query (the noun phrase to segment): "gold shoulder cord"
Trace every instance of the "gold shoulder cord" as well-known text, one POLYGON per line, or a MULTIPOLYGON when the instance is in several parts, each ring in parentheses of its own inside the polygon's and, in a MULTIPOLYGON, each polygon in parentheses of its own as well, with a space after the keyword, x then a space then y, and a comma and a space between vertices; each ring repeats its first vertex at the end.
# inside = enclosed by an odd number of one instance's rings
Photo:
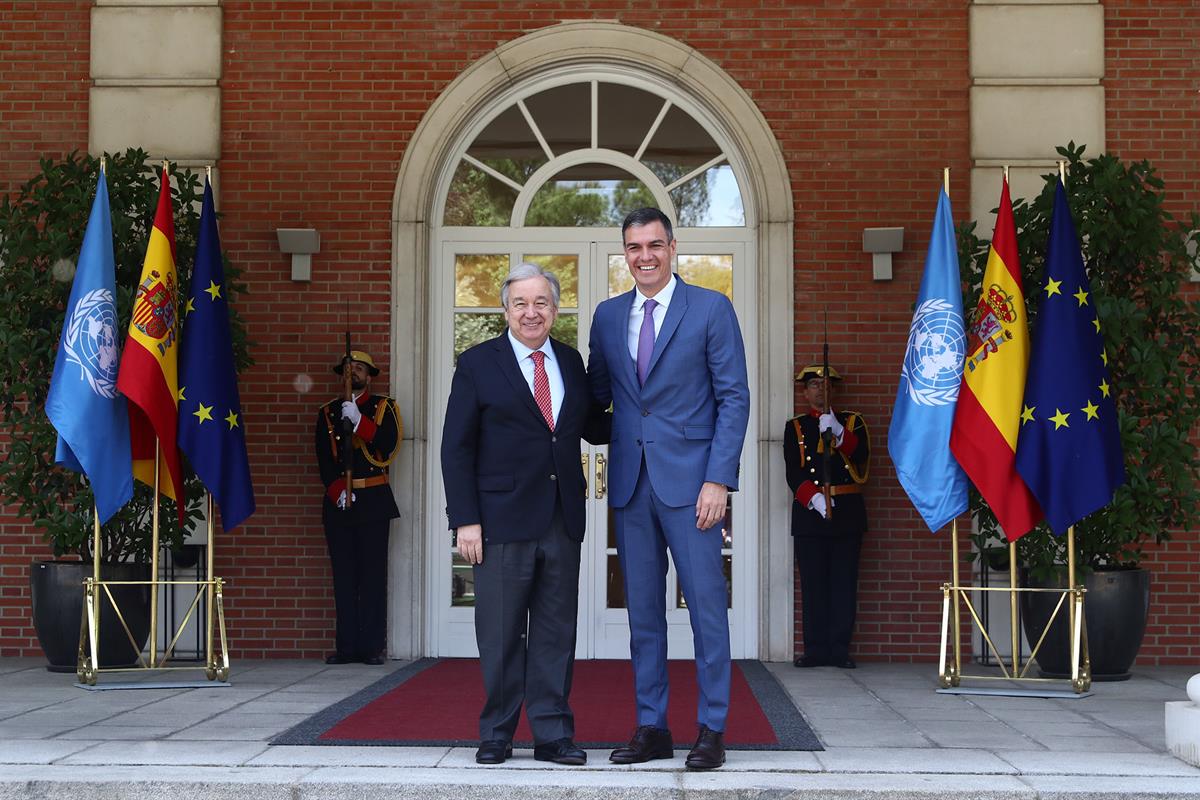
POLYGON ((380 402, 377 404, 373 418, 377 426, 381 424, 386 414, 390 411, 395 419, 397 428, 397 436, 396 445, 391 453, 384 458, 377 458, 361 439, 357 439, 359 448, 368 462, 377 467, 386 468, 394 459, 398 451, 403 434, 403 428, 400 416, 392 398, 384 396, 380 398, 380 402))
MULTIPOLYGON (((839 451, 846 465, 848 473, 854 482, 861 485, 867 483, 869 472, 869 456, 867 463, 863 465, 861 475, 857 468, 846 455, 839 450, 839 451)), ((851 431, 855 431, 856 423, 861 423, 862 431, 862 435, 868 437, 869 443, 869 433, 865 421, 856 413, 850 412, 848 416, 846 428, 851 431)))
POLYGON ((791 419, 796 433, 799 450, 799 462, 802 467, 805 462, 805 453, 804 436, 799 421, 799 417, 791 419))
POLYGON ((327 429, 328 439, 335 462, 339 455, 333 424, 331 418, 329 404, 325 404, 321 410, 327 429))

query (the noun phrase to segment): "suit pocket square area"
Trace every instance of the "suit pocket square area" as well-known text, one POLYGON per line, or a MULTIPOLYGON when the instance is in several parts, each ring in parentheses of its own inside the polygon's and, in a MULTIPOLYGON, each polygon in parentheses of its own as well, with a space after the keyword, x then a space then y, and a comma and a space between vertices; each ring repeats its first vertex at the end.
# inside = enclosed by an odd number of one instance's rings
POLYGON ((514 478, 510 475, 501 475, 499 476, 479 476, 477 480, 477 486, 480 491, 512 491, 515 485, 514 478))
POLYGON ((705 440, 710 440, 714 437, 715 429, 713 426, 683 426, 684 439, 705 440))

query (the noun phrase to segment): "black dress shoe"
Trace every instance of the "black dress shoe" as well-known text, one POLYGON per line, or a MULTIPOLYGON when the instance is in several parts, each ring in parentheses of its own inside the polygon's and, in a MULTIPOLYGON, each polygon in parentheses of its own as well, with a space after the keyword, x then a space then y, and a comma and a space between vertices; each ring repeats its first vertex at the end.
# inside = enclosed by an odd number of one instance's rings
POLYGON ((835 666, 844 669, 855 669, 857 665, 854 659, 848 656, 844 657, 844 658, 835 660, 831 663, 835 666))
POLYGON ((362 658, 362 664, 377 666, 385 664, 387 658, 381 653, 362 658))
POLYGON ((570 738, 563 738, 547 743, 536 745, 534 749, 534 759, 538 761, 548 761, 565 765, 581 765, 586 764, 587 758, 586 752, 576 746, 570 738))
POLYGON ((616 748, 610 755, 610 762, 622 764, 642 763, 656 759, 669 759, 674 757, 673 743, 670 730, 647 725, 638 727, 627 746, 616 748))
POLYGON ((705 770, 718 768, 725 763, 725 752, 722 732, 713 731, 706 726, 701 726, 696 743, 689 753, 686 760, 686 768, 693 770, 705 770))
POLYGON ((342 664, 355 663, 359 661, 359 659, 336 651, 325 658, 325 665, 338 665, 342 664))
POLYGON ((481 742, 475 757, 476 764, 501 764, 508 758, 512 756, 512 742, 501 740, 486 740, 481 742))
POLYGON ((794 659, 794 666, 798 668, 811 668, 823 666, 827 666, 828 662, 808 655, 804 655, 794 659))

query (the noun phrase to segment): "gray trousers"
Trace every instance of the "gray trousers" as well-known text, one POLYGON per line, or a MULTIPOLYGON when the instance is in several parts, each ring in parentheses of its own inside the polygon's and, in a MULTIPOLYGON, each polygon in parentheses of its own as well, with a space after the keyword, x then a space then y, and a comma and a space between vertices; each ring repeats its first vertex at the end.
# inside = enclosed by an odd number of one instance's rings
POLYGON ((538 540, 485 544, 483 563, 475 566, 475 628, 486 696, 479 724, 481 740, 512 741, 523 705, 536 745, 574 736, 574 718, 568 702, 573 672, 581 543, 568 539, 560 512, 556 512, 549 530, 538 540))

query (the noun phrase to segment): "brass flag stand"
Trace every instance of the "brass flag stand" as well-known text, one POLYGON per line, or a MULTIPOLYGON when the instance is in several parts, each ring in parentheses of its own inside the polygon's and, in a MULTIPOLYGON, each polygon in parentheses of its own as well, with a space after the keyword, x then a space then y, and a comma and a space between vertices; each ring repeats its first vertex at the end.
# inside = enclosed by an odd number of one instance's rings
POLYGON ((939 692, 959 694, 990 694, 1053 697, 1081 697, 1090 694, 1091 674, 1084 620, 1084 598, 1086 589, 1076 581, 1074 526, 1068 527, 1068 588, 1018 588, 1016 573, 1016 542, 1009 542, 1009 587, 961 586, 958 579, 959 565, 958 528, 956 519, 952 525, 952 580, 942 585, 943 605, 938 674, 939 692), (1040 678, 1026 675, 1064 604, 1067 608, 1071 672, 1070 679, 1040 678), (1033 648, 1028 661, 1021 663, 1017 606, 1020 593, 1051 593, 1059 595, 1059 600, 1033 648), (1012 658, 1008 663, 1000 656, 970 597, 972 591, 1007 593, 1009 597, 1012 658), (1000 667, 1001 675, 964 674, 962 669, 960 607, 965 607, 1000 667), (1060 684, 1067 679, 1071 690, 1005 688, 997 689, 975 689, 959 686, 964 678, 972 680, 997 681, 1038 686, 1060 684), (948 661, 948 651, 952 647, 953 659, 948 661))
POLYGON ((159 526, 159 480, 160 452, 156 445, 154 499, 152 520, 151 577, 150 581, 109 581, 100 579, 101 531, 98 514, 94 515, 93 575, 84 581, 85 599, 81 621, 76 673, 80 684, 95 687, 99 673, 142 672, 147 670, 172 671, 203 669, 209 681, 227 682, 230 669, 223 604, 223 578, 213 576, 214 550, 213 507, 211 494, 206 494, 208 535, 205 580, 177 580, 164 581, 158 579, 159 526), (103 602, 102 594, 113 609, 131 647, 137 655, 138 665, 133 667, 102 668, 99 664, 100 613, 103 602), (149 657, 145 657, 109 587, 117 585, 148 586, 151 596, 149 657), (195 586, 195 594, 182 621, 174 631, 169 644, 160 657, 157 651, 158 639, 158 594, 162 586, 195 586), (205 657, 203 665, 171 666, 167 665, 180 636, 193 616, 202 598, 205 602, 205 657), (214 622, 219 636, 219 649, 214 649, 214 622))

